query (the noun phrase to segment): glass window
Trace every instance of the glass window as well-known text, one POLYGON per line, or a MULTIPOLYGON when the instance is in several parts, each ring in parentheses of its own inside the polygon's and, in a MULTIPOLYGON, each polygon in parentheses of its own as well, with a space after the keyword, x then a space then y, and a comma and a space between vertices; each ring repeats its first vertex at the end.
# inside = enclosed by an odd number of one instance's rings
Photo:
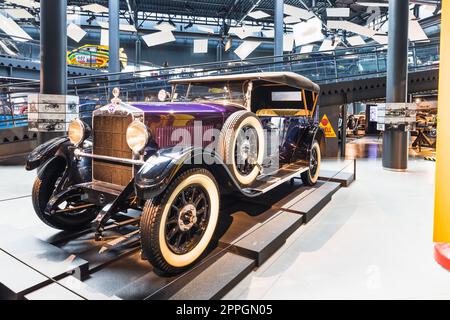
POLYGON ((244 82, 216 82, 214 83, 199 83, 181 84, 177 84, 174 89, 173 101, 221 101, 234 103, 244 105, 245 95, 244 82))

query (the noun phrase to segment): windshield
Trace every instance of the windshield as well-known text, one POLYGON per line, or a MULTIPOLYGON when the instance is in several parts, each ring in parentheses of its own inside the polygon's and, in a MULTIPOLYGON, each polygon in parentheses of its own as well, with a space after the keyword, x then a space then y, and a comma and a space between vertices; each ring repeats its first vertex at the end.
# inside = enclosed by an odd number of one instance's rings
POLYGON ((244 82, 218 82, 216 83, 194 83, 178 84, 174 86, 173 91, 172 101, 212 101, 210 100, 216 101, 229 102, 244 105, 245 103, 245 88, 246 86, 244 82))

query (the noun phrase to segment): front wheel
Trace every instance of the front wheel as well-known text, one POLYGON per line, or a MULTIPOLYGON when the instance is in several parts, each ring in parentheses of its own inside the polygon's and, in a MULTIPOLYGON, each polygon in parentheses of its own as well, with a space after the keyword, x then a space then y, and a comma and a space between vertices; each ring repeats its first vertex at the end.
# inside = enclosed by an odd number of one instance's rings
POLYGON ((210 172, 204 169, 191 169, 181 174, 171 183, 163 194, 146 202, 142 215, 140 225, 141 243, 143 254, 155 268, 166 274, 175 274, 183 271, 195 263, 202 255, 210 243, 217 225, 219 213, 219 189, 216 181, 210 172))
POLYGON ((64 212, 53 215, 48 215, 45 211, 47 205, 54 192, 56 185, 63 175, 66 164, 64 159, 57 157, 55 157, 48 162, 35 180, 32 191, 32 201, 34 209, 38 217, 46 224, 53 228, 68 231, 77 231, 89 225, 95 217, 98 211, 94 208, 83 209, 77 210, 76 207, 84 204, 76 199, 69 199, 72 201, 67 201, 62 204, 59 209, 64 212))
POLYGON ((321 154, 319 142, 315 141, 314 142, 311 148, 310 155, 309 167, 307 171, 306 171, 301 174, 301 178, 303 182, 303 184, 310 186, 312 186, 316 184, 319 177, 320 168, 321 164, 321 154))

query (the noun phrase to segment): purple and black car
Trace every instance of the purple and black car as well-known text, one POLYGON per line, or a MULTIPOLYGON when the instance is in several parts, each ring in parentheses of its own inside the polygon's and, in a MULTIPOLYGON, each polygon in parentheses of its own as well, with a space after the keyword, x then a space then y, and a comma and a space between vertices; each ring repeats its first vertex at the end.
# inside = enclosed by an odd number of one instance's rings
POLYGON ((225 194, 244 197, 257 197, 296 177, 301 177, 305 185, 314 185, 318 178, 325 135, 317 122, 319 86, 304 77, 288 72, 261 73, 215 76, 171 81, 172 93, 161 91, 159 95, 160 102, 124 103, 119 99, 117 90, 112 103, 94 111, 91 125, 78 118, 70 124, 67 136, 56 138, 38 147, 28 156, 27 170, 39 169, 33 189, 32 201, 37 215, 47 224, 58 229, 74 231, 86 228, 94 221, 97 241, 101 239, 108 220, 120 213, 132 209, 142 212, 139 223, 142 254, 154 267, 167 274, 178 273, 188 268, 201 258, 213 238, 220 216, 220 197, 225 194))

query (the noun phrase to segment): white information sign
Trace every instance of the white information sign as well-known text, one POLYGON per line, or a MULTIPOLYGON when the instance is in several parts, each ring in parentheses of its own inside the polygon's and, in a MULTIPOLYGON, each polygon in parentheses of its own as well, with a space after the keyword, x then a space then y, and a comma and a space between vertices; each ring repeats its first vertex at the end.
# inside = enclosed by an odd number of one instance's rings
POLYGON ((29 131, 40 132, 64 132, 68 130, 68 126, 71 121, 79 117, 79 97, 77 96, 54 95, 46 94, 30 94, 28 97, 28 121, 29 131))

